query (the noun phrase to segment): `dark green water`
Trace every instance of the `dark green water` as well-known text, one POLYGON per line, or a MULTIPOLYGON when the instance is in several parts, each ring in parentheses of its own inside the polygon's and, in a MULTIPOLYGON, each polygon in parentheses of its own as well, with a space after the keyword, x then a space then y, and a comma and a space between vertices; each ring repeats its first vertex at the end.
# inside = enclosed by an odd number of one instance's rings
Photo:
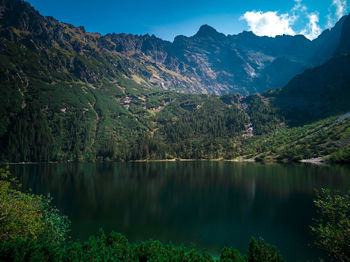
POLYGON ((132 241, 153 239, 205 249, 216 255, 225 246, 231 246, 245 252, 251 236, 261 237, 277 247, 288 261, 314 259, 320 254, 310 246, 312 239, 309 228, 315 213, 312 201, 315 189, 326 187, 344 191, 350 188, 350 167, 318 166, 298 164, 288 165, 251 163, 207 162, 172 162, 170 163, 108 163, 17 165, 11 166, 12 171, 19 177, 25 188, 31 188, 35 193, 50 194, 54 197, 54 204, 72 220, 72 238, 84 240, 91 234, 96 234, 101 226, 106 231, 112 230, 123 233, 132 241))

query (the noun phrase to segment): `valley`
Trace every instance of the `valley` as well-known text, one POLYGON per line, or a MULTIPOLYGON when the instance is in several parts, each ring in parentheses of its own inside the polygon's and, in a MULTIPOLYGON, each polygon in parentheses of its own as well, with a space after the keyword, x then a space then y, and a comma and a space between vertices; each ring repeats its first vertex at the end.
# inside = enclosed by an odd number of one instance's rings
MULTIPOLYGON (((176 36, 173 41, 164 40, 152 34, 96 33, 39 13, 36 6, 68 8, 59 12, 66 14, 75 9, 74 18, 86 15, 85 11, 92 7, 91 22, 113 10, 113 22, 122 22, 126 28, 133 25, 132 14, 159 21, 162 11, 153 16, 145 10, 152 5, 152 11, 170 5, 172 1, 135 1, 129 11, 127 1, 68 1, 32 1, 35 7, 23 0, 0 0, 0 261, 201 261, 276 262, 291 261, 350 261, 349 250, 350 178, 350 15, 346 15, 346 1, 333 1, 330 6, 327 25, 319 19, 319 12, 310 13, 303 1, 288 1, 294 6, 288 11, 249 11, 265 2, 250 3, 230 1, 225 4, 249 8, 236 19, 247 23, 250 30, 235 34, 224 34, 207 24, 198 27, 194 33, 176 36), (305 29, 300 31, 295 23, 303 15, 305 29), (321 32, 320 22, 326 30, 321 32)), ((194 1, 186 1, 186 8, 179 13, 201 11, 213 4, 226 12, 219 2, 201 3, 195 9, 187 9, 194 1)), ((186 18, 174 15, 181 25, 186 18)), ((163 23, 167 31, 174 25, 163 23)), ((174 8, 182 5, 181 1, 175 1, 174 8)), ((144 26, 143 21, 138 26, 136 33, 144 26)), ((287 6, 287 1, 278 4, 287 6)))
MULTIPOLYGON (((298 154, 294 145, 302 143, 297 133, 306 131, 310 127, 318 129, 334 117, 340 116, 350 110, 349 98, 350 68, 349 47, 345 45, 350 21, 348 16, 343 17, 333 29, 324 31, 317 39, 311 41, 300 35, 293 36, 259 37, 248 31, 237 35, 225 35, 204 24, 193 37, 177 36, 173 42, 164 41, 152 35, 109 34, 105 35, 87 33, 84 28, 62 23, 51 17, 43 17, 26 2, 2 0, 0 22, 0 89, 2 94, 0 104, 0 144, 3 149, 0 156, 4 162, 82 161, 111 160, 121 161, 175 159, 231 159, 254 158, 269 160, 295 161, 312 157, 328 157, 337 152, 349 152, 349 143, 334 143, 325 150, 319 148, 328 143, 327 138, 317 135, 317 149, 298 154), (277 148, 262 149, 266 138, 271 144, 279 144, 277 148), (289 139, 281 139, 286 132, 290 135, 289 139), (289 148, 288 153, 282 148, 289 148)), ((348 128, 346 122, 339 135, 347 142, 348 128)))

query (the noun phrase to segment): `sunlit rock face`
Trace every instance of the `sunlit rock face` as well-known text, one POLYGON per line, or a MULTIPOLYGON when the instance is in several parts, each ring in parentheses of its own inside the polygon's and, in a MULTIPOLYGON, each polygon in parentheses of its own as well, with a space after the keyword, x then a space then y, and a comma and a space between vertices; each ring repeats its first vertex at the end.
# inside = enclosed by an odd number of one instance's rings
MULTIPOLYGON (((342 32, 342 28, 345 18, 341 19, 333 29, 325 31, 319 38, 312 41, 300 35, 293 36, 261 37, 257 36, 251 32, 244 32, 237 35, 224 35, 208 25, 203 25, 193 37, 177 36, 173 42, 165 41, 153 35, 108 34, 103 36, 96 33, 87 33, 83 27, 77 27, 60 22, 51 17, 43 17, 27 3, 19 0, 0 0, 0 38, 15 42, 20 42, 24 47, 49 54, 55 48, 69 52, 69 57, 57 57, 55 64, 56 69, 69 72, 83 82, 95 83, 107 78, 113 78, 124 77, 142 84, 180 92, 217 94, 238 93, 245 95, 283 87, 295 76, 310 67, 321 64, 330 58, 336 52, 343 52, 346 48, 338 47, 342 32), (99 61, 99 65, 89 65, 76 56, 85 56, 88 60, 92 58, 99 61)), ((5 42, 1 40, 0 51, 7 48, 5 42)))

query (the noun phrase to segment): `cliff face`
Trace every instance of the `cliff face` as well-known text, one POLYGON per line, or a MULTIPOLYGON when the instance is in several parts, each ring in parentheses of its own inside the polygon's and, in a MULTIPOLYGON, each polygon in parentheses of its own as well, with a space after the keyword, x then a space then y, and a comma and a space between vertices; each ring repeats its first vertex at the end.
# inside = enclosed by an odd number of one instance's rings
POLYGON ((334 54, 336 56, 347 54, 349 54, 350 52, 350 16, 348 15, 342 19, 343 21, 343 22, 340 34, 340 40, 336 50, 334 54))
MULTIPOLYGON (((173 43, 148 35, 110 34, 104 35, 89 33, 82 27, 77 27, 59 22, 51 17, 43 17, 26 2, 19 0, 0 0, 0 52, 11 57, 9 45, 26 48, 47 57, 50 61, 41 61, 42 70, 50 79, 54 79, 52 70, 67 73, 66 77, 72 79, 95 84, 107 79, 115 81, 121 78, 130 80, 148 87, 154 87, 181 92, 218 94, 233 93, 250 94, 281 87, 288 83, 294 76, 312 65, 323 63, 327 55, 321 50, 330 39, 334 39, 327 52, 334 53, 338 41, 337 34, 324 33, 321 39, 310 41, 302 36, 279 36, 275 38, 259 37, 250 32, 225 36, 206 24, 193 37, 177 36, 173 43), (59 56, 52 57, 53 50, 59 52, 59 56)), ((339 32, 342 30, 338 29, 333 31, 339 32)))
POLYGON ((242 151, 239 140, 267 133, 283 125, 300 125, 350 110, 350 100, 349 17, 343 17, 332 30, 325 31, 318 39, 311 41, 302 36, 259 37, 250 32, 225 36, 206 24, 193 37, 177 36, 173 42, 164 41, 152 35, 108 34, 87 33, 84 28, 59 22, 51 17, 43 17, 26 2, 19 0, 0 0, 0 149, 0 159, 9 161, 92 160, 99 158, 122 160, 176 157, 189 158, 237 157, 242 151), (219 96, 201 95, 208 93, 215 94, 236 93, 219 96), (243 95, 257 92, 263 93, 243 97, 243 95), (277 87, 281 89, 262 92, 277 87), (196 95, 182 93, 201 93, 196 95))
POLYGON ((350 43, 349 39, 350 31, 350 16, 344 16, 331 30, 327 30, 317 39, 313 43, 317 48, 310 60, 318 66, 316 66, 306 70, 302 73, 296 76, 286 85, 282 89, 276 90, 271 90, 267 96, 270 96, 273 103, 292 125, 297 125, 301 123, 308 123, 330 116, 345 113, 350 110, 350 43), (323 64, 317 65, 317 61, 323 64))

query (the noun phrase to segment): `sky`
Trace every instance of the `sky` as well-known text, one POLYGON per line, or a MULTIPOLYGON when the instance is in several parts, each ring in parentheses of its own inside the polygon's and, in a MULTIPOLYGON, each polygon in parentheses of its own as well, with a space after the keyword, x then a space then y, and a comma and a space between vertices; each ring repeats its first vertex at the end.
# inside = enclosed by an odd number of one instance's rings
POLYGON ((348 0, 130 0, 126 1, 118 0, 28 0, 42 15, 54 17, 60 21, 72 24, 76 26, 84 26, 88 32, 97 32, 103 34, 112 33, 153 34, 163 39, 171 41, 178 35, 192 36, 196 33, 201 25, 206 24, 225 34, 237 34, 245 30, 251 31, 260 36, 265 35, 273 37, 277 35, 286 34, 292 35, 302 34, 310 39, 314 39, 324 30, 331 27, 344 15, 348 13, 349 9, 348 0))

